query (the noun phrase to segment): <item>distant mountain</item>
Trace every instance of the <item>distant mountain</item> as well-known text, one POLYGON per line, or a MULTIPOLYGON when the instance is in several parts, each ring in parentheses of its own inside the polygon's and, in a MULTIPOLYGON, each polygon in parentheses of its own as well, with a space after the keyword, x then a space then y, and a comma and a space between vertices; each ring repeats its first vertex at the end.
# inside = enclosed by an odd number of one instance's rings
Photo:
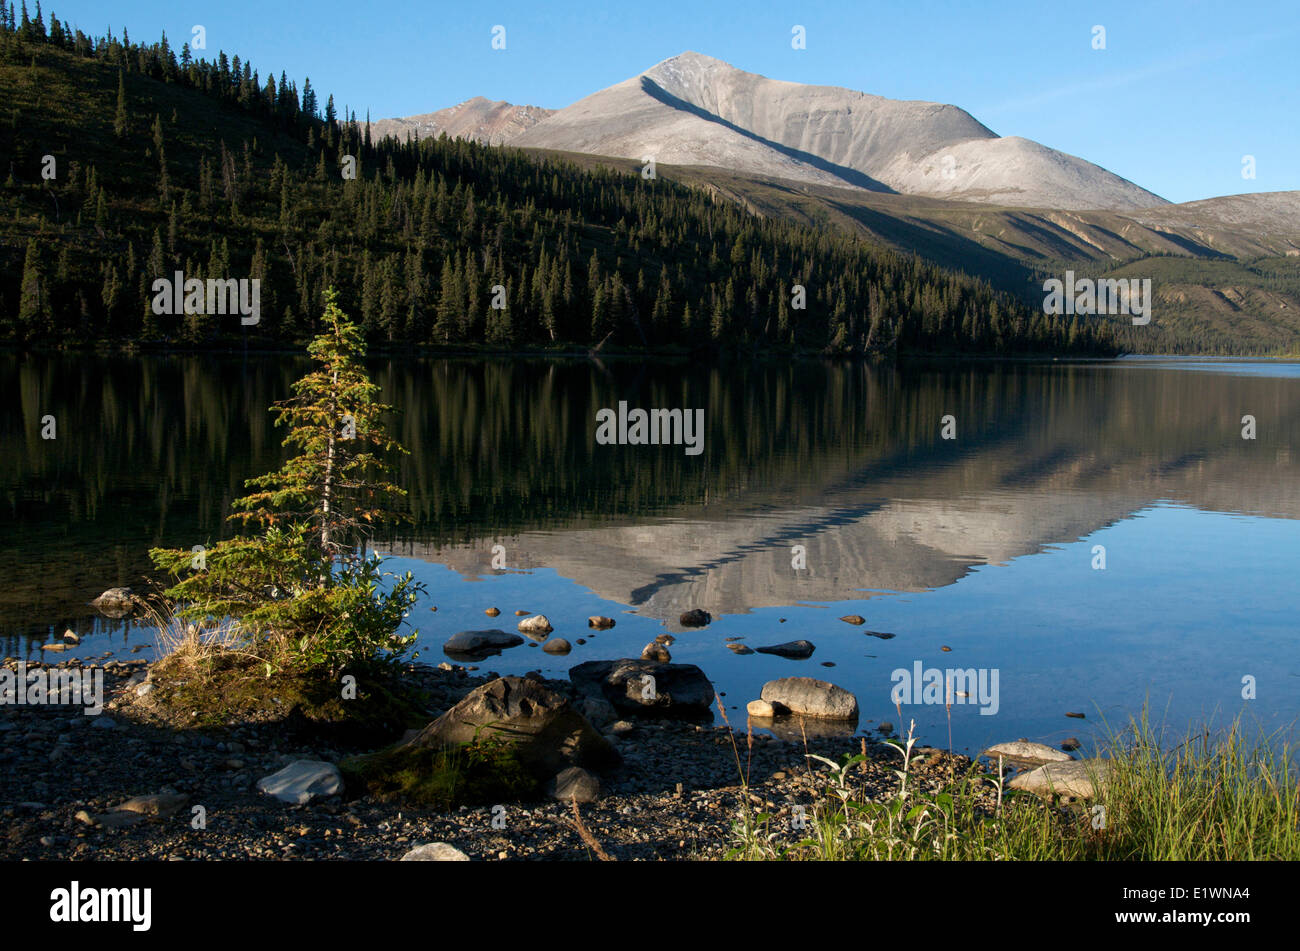
POLYGON ((390 135, 403 140, 414 134, 422 139, 435 138, 444 133, 451 138, 462 138, 488 145, 499 145, 509 141, 525 132, 538 122, 553 114, 554 110, 475 97, 458 105, 430 113, 405 118, 387 119, 372 123, 372 136, 379 137, 390 135))
MULTIPOLYGON (((666 164, 719 167, 741 173, 807 183, 1025 207, 1126 210, 1163 205, 1161 198, 1089 162, 1019 137, 999 137, 958 106, 916 101, 898 101, 838 87, 805 85, 768 79, 698 53, 686 52, 551 114, 501 130, 502 144, 637 159, 649 157, 666 164)), ((405 120, 387 120, 382 129, 403 129, 390 123, 417 123, 423 116, 405 120)), ((473 100, 455 108, 476 112, 473 100)))

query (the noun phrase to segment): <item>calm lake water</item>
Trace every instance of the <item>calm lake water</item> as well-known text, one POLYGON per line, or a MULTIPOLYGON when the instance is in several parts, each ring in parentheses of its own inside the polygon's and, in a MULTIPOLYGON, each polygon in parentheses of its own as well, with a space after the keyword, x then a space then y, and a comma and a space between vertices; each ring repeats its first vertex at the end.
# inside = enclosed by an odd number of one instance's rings
MULTIPOLYGON (((386 399, 401 410, 392 428, 411 452, 399 469, 414 525, 377 543, 397 571, 413 570, 430 592, 412 619, 421 632, 422 662, 442 661, 441 643, 458 630, 513 626, 515 608, 546 614, 574 651, 557 658, 530 644, 481 662, 482 671, 560 675, 582 661, 637 655, 657 633, 674 633, 673 661, 699 664, 724 694, 734 724, 767 679, 790 675, 823 677, 857 693, 863 731, 901 720, 891 696, 894 671, 933 668, 997 672, 997 703, 956 702, 950 714, 954 748, 969 750, 1020 736, 1055 745, 1072 735, 1087 744, 1148 704, 1153 719, 1180 734, 1191 721, 1223 723, 1240 713, 1263 729, 1293 736, 1300 707, 1300 365, 1155 359, 1097 363, 940 364, 892 369, 814 362, 790 365, 440 359, 371 362, 386 399), (596 411, 628 406, 704 410, 704 452, 689 456, 682 446, 598 445, 596 411), (810 660, 731 653, 727 637, 754 647, 802 638, 817 645, 810 660), (677 616, 699 606, 716 617, 706 629, 681 631, 677 616), (616 617, 617 628, 592 635, 585 622, 592 613, 616 617), (1242 439, 1244 415, 1255 417, 1256 439, 1242 439), (956 438, 941 438, 943 417, 951 415, 956 438), (1243 678, 1253 678, 1255 699, 1243 699, 1243 678), (863 628, 837 619, 862 614, 863 628)), ((84 637, 79 656, 152 650, 151 630, 96 618, 86 602, 112 584, 140 585, 151 545, 190 547, 217 539, 244 479, 274 467, 283 456, 267 405, 286 396, 306 361, 258 357, 0 357, 0 389, 10 410, 0 418, 0 634, 5 654, 38 660, 42 646, 70 627, 84 637), (43 415, 56 417, 57 439, 41 439, 43 415)), ((914 718, 925 742, 947 746, 949 720, 942 703, 903 705, 901 726, 914 718)))

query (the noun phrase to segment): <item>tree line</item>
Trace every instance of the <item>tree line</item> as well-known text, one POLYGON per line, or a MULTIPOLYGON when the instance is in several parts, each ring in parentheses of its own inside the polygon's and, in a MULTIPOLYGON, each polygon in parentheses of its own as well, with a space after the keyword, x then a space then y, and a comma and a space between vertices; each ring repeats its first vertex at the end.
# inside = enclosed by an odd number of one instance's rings
POLYGON ((266 78, 239 56, 195 59, 188 44, 135 43, 126 35, 91 38, 51 16, 29 16, 24 2, 19 13, 0 2, 0 68, 15 94, 10 126, 0 132, 11 161, 4 197, 0 339, 29 344, 106 341, 171 346, 298 344, 316 332, 325 287, 333 285, 371 343, 407 347, 590 347, 817 351, 844 354, 922 352, 1114 354, 1115 334, 1103 321, 1051 317, 979 279, 834 231, 763 218, 701 190, 615 168, 585 169, 564 160, 454 139, 372 140, 369 125, 285 76, 266 78), (251 328, 223 314, 156 314, 152 282, 178 271, 188 278, 258 280, 261 320, 251 328), (74 83, 72 102, 55 101, 46 91, 74 83), (59 169, 52 179, 39 174, 48 154, 59 169))

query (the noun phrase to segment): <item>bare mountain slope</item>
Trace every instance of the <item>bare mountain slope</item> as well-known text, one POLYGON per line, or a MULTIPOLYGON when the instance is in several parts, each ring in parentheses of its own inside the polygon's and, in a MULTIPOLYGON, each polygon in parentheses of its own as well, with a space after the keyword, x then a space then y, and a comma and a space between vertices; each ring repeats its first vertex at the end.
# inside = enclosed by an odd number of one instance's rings
POLYGON ((490 145, 498 145, 508 142, 551 114, 553 110, 532 106, 523 106, 501 101, 492 101, 482 97, 475 97, 458 105, 430 113, 403 118, 385 119, 372 123, 372 134, 376 139, 391 135, 399 139, 405 139, 416 133, 421 138, 435 138, 444 132, 451 138, 463 138, 490 145))
POLYGON ((990 203, 1075 209, 1135 209, 1163 204, 1163 199, 1097 166, 1021 138, 1000 138, 960 108, 936 103, 891 100, 846 89, 777 81, 740 70, 713 58, 689 51, 658 64, 645 72, 592 95, 544 119, 509 141, 510 145, 634 158, 649 156, 674 165, 707 165, 821 185, 834 184, 990 203))

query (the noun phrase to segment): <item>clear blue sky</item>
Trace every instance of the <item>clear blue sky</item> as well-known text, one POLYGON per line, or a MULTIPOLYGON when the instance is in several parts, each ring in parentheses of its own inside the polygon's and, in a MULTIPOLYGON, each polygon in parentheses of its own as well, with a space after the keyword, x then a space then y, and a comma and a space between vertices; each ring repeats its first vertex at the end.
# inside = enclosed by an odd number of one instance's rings
POLYGON ((847 87, 889 97, 959 104, 1000 135, 1021 135, 1095 162, 1175 202, 1242 192, 1300 189, 1300 5, 1297 0, 1132 2, 1045 0, 988 4, 966 0, 855 0, 804 4, 763 0, 584 4, 557 2, 319 0, 315 2, 154 0, 51 0, 44 7, 91 34, 127 27, 134 40, 155 40, 164 28, 174 46, 190 36, 193 24, 206 26, 209 59, 220 49, 250 60, 263 74, 285 70, 300 83, 308 75, 321 96, 377 118, 433 111, 477 95, 558 109, 689 48, 772 78, 847 87), (791 27, 806 26, 807 49, 791 49, 791 27), (491 49, 491 29, 506 26, 506 50, 491 49), (1091 48, 1095 25, 1106 28, 1106 50, 1091 48), (1242 160, 1253 154, 1257 178, 1242 179, 1242 160))

